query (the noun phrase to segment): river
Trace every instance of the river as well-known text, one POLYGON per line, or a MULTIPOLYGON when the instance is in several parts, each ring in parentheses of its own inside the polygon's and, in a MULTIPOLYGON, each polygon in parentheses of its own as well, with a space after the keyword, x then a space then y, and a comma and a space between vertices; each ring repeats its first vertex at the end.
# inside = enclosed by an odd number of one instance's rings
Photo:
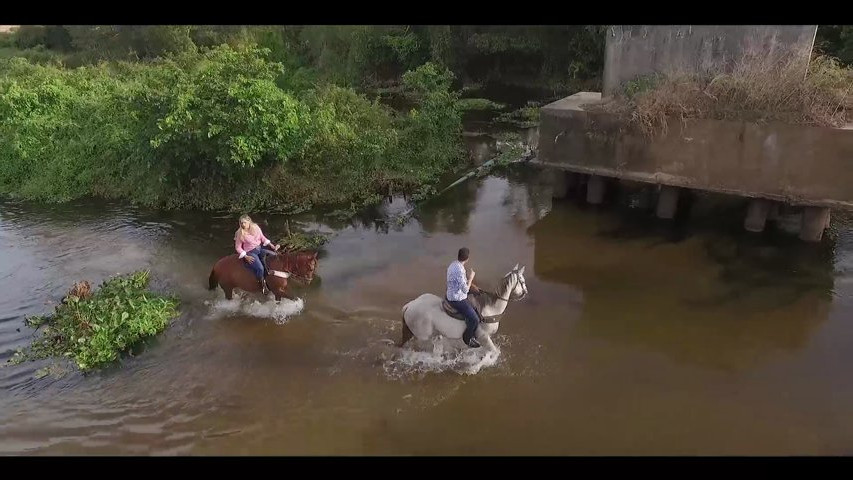
MULTIPOLYGON (((700 200, 688 222, 654 222, 649 213, 620 207, 589 208, 570 201, 552 202, 549 185, 537 171, 521 166, 460 185, 416 211, 415 219, 403 224, 376 222, 375 218, 407 208, 399 199, 345 223, 305 216, 255 215, 268 234, 281 234, 286 223, 333 234, 321 258, 316 284, 297 291, 299 302, 255 303, 255 297, 230 302, 205 287, 214 260, 230 252, 236 217, 194 212, 162 212, 103 202, 78 202, 57 206, 0 201, 0 363, 29 342, 32 331, 22 323, 26 315, 48 312, 75 280, 98 282, 116 273, 150 267, 156 288, 172 290, 182 298, 182 315, 161 335, 115 367, 84 376, 72 370, 35 377, 48 360, 0 368, 0 454, 354 454, 542 454, 546 455, 853 454, 853 380, 845 367, 853 362, 853 275, 853 229, 849 216, 833 215, 833 232, 819 245, 805 245, 782 233, 748 235, 740 227, 741 218, 700 200), (478 284, 492 286, 517 263, 525 266, 529 297, 508 307, 495 340, 501 351, 496 361, 440 340, 424 351, 400 350, 400 306, 424 292, 442 293, 447 265, 461 246, 470 246, 478 284)), ((473 152, 489 150, 468 136, 473 152)))

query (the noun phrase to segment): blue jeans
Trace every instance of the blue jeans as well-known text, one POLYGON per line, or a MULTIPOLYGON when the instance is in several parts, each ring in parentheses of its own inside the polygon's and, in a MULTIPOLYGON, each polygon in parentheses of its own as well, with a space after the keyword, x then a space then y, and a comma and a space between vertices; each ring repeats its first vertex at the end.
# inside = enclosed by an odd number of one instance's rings
POLYGON ((467 299, 466 300, 456 301, 452 301, 448 300, 448 303, 457 311, 465 317, 466 329, 463 335, 463 342, 467 345, 475 333, 480 321, 479 316, 467 299))
POLYGON ((250 256, 255 259, 251 264, 247 263, 243 260, 246 267, 249 268, 258 280, 263 279, 266 273, 262 259, 269 255, 275 255, 275 252, 260 247, 256 247, 255 249, 248 251, 246 256, 250 256))

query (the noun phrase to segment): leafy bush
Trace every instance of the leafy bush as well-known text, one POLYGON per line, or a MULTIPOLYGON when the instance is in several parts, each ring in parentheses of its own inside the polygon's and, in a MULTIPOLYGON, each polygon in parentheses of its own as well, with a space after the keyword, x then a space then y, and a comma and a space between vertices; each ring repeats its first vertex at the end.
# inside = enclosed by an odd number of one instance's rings
POLYGON ((466 98, 459 100, 459 110, 468 111, 497 110, 501 110, 507 106, 485 98, 466 98))
POLYGON ((154 206, 239 209, 276 208, 369 201, 390 188, 411 188, 434 181, 440 172, 459 158, 461 121, 457 105, 458 95, 450 90, 452 75, 445 69, 429 63, 405 75, 403 81, 417 108, 402 116, 348 88, 324 84, 309 89, 287 74, 284 65, 270 60, 267 48, 222 46, 202 52, 188 51, 144 63, 112 62, 68 70, 56 65, 35 65, 22 58, 0 60, 0 193, 48 201, 64 201, 83 196, 116 197, 154 206))
POLYGON ((86 371, 112 363, 140 341, 164 331, 171 319, 177 316, 178 300, 158 295, 148 290, 149 276, 148 271, 139 271, 129 275, 115 277, 104 282, 98 291, 90 296, 77 296, 72 291, 55 310, 54 315, 29 317, 26 321, 29 326, 41 328, 41 334, 26 351, 19 351, 10 361, 16 363, 28 360, 62 356, 71 357, 81 370, 86 371))

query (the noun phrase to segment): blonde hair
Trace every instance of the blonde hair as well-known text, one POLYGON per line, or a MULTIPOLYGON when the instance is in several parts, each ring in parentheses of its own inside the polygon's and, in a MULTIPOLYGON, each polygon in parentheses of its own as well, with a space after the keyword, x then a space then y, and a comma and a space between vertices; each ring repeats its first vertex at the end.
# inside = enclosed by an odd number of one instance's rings
POLYGON ((248 230, 250 231, 255 224, 249 215, 245 214, 239 218, 238 223, 238 228, 235 235, 238 239, 243 240, 245 232, 242 227, 242 223, 244 220, 248 222, 249 226, 248 230))

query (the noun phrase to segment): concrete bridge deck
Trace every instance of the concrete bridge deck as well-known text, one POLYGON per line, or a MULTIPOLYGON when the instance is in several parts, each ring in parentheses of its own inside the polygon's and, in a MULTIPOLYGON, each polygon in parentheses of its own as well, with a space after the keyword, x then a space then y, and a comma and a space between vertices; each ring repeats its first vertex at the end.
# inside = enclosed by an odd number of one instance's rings
MULTIPOLYGON (((532 162, 541 166, 589 176, 588 199, 594 204, 606 186, 600 179, 608 177, 660 185, 662 202, 671 204, 659 206, 659 216, 665 218, 674 211, 679 189, 693 189, 735 195, 754 199, 745 226, 750 231, 762 231, 765 219, 775 202, 804 207, 803 226, 813 218, 811 232, 801 232, 801 237, 807 240, 819 239, 828 220, 829 208, 852 209, 853 202, 853 128, 823 128, 777 123, 760 124, 747 122, 692 119, 684 122, 675 118, 670 119, 668 134, 649 139, 627 122, 610 113, 588 111, 584 106, 602 101, 600 93, 581 92, 541 108, 538 158, 532 162), (820 233, 814 231, 820 223, 820 233)), ((557 182, 569 184, 577 180, 570 176, 557 182)))

